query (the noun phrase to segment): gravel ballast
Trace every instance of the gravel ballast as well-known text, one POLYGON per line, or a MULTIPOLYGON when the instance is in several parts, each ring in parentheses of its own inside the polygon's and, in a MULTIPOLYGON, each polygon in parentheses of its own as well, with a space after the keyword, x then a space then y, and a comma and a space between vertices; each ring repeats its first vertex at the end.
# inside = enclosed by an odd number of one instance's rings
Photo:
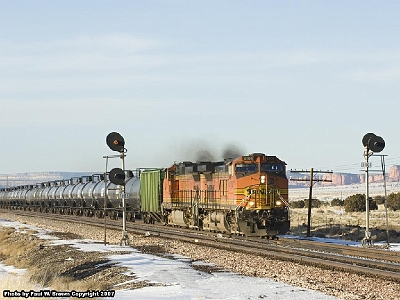
MULTIPOLYGON (((131 246, 143 252, 163 256, 170 254, 179 254, 189 257, 193 260, 199 260, 214 264, 216 268, 230 271, 247 276, 266 277, 278 281, 309 289, 316 290, 343 299, 400 299, 400 283, 388 281, 378 278, 374 278, 338 271, 326 270, 311 266, 307 266, 291 262, 273 260, 268 258, 225 250, 218 249, 151 236, 139 236, 128 233, 131 239, 131 246)), ((2 212, 0 218, 15 221, 47 229, 57 232, 62 232, 69 235, 100 241, 104 240, 104 230, 98 227, 45 219, 37 217, 31 217, 19 216, 12 213, 2 212)), ((107 230, 107 242, 111 244, 119 244, 121 237, 121 231, 107 230)))

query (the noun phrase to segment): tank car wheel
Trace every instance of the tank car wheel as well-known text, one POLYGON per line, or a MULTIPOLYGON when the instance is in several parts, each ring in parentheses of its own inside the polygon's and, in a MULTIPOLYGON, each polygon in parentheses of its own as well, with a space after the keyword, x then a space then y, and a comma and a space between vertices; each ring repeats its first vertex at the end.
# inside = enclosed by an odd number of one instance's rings
POLYGON ((135 222, 135 217, 134 213, 130 212, 128 212, 127 215, 127 220, 131 222, 135 222))

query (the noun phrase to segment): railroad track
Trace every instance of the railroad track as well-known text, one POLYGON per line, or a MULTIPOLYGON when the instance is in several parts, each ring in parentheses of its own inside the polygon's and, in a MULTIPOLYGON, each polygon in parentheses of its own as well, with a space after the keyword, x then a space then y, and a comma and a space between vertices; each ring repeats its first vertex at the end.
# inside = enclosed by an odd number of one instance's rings
MULTIPOLYGON (((174 239, 186 242, 227 250, 235 251, 282 260, 320 267, 325 269, 349 272, 400 282, 400 257, 398 252, 357 247, 352 247, 344 245, 330 244, 304 240, 282 239, 278 241, 274 241, 261 239, 252 239, 241 237, 230 237, 226 235, 201 231, 196 231, 188 229, 145 224, 139 222, 135 223, 127 223, 127 231, 131 233, 152 235, 162 238, 174 239)), ((30 216, 44 218, 59 221, 66 221, 100 227, 104 227, 104 219, 38 213, 34 212, 2 210, 1 211, 29 217, 30 216)), ((106 220, 107 229, 122 230, 122 221, 106 220)))

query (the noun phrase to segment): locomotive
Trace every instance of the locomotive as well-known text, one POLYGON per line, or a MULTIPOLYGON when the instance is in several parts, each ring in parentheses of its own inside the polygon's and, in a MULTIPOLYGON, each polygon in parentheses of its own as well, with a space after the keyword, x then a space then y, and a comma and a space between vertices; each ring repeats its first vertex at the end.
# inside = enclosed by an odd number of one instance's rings
POLYGON ((126 171, 124 190, 106 179, 103 173, 84 177, 9 188, 1 188, 0 193, 0 206, 17 209, 34 210, 64 214, 70 214, 103 217, 106 215, 115 220, 122 214, 122 194, 123 192, 128 222, 140 218, 146 223, 162 222, 167 225, 224 233, 274 238, 279 234, 285 234, 290 229, 288 194, 288 182, 285 162, 274 156, 269 156, 262 153, 254 153, 247 155, 216 162, 206 161, 192 162, 186 161, 174 164, 167 168, 151 169, 138 169, 134 171, 126 171))

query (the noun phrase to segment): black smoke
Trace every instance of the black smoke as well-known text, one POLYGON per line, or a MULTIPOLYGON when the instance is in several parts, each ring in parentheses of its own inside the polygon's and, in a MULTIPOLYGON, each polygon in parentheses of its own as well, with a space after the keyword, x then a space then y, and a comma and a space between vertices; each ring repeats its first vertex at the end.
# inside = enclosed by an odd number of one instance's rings
POLYGON ((209 161, 213 162, 217 161, 221 161, 227 158, 236 158, 243 155, 246 155, 246 151, 243 145, 233 142, 227 143, 222 147, 215 145, 215 143, 205 139, 188 139, 180 142, 169 149, 168 156, 171 157, 172 161, 179 162, 183 161, 202 162, 209 161))
POLYGON ((223 150, 222 153, 222 157, 223 159, 230 158, 235 158, 244 155, 245 153, 244 147, 236 144, 231 143, 227 145, 226 145, 223 150))
POLYGON ((212 152, 212 150, 208 149, 197 149, 195 155, 195 161, 214 161, 216 156, 212 152))

